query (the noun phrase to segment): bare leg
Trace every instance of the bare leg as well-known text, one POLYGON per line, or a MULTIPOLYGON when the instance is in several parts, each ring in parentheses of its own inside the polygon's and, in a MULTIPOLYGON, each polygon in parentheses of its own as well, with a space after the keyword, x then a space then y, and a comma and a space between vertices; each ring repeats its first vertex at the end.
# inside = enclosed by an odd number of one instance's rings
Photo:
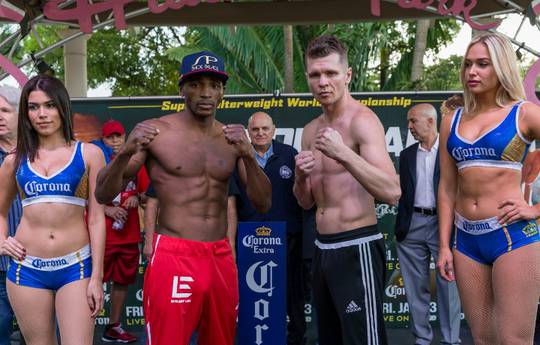
POLYGON ((497 328, 501 345, 531 345, 533 341, 537 305, 540 295, 540 243, 538 242, 514 250, 499 257, 495 262, 493 272, 493 283, 495 299, 495 310, 497 317, 497 328))
POLYGON ((19 286, 7 280, 6 285, 11 306, 14 311, 22 333, 28 345, 57 345, 56 339, 54 313, 54 296, 53 291, 46 289, 42 289, 23 286, 19 286))
POLYGON ((116 283, 111 284, 111 308, 109 324, 113 324, 119 322, 121 315, 122 310, 127 296, 128 290, 128 285, 124 285, 116 283))
POLYGON ((62 345, 92 345, 93 340, 94 320, 91 316, 91 311, 86 297, 89 278, 81 280, 78 280, 65 285, 57 291, 56 298, 56 308, 62 345))
POLYGON ((454 262, 456 273, 456 279, 466 318, 470 326, 474 340, 474 345, 495 345, 499 344, 497 337, 494 303, 494 297, 492 287, 492 267, 475 261, 454 249, 454 262))

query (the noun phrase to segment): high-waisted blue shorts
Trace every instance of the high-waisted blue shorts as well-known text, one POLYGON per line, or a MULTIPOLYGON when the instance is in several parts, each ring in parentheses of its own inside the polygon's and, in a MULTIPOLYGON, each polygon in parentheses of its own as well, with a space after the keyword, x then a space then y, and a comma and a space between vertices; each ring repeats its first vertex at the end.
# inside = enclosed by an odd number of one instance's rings
POLYGON ((486 265, 492 265, 498 257, 506 253, 526 245, 540 241, 540 236, 537 224, 534 220, 521 220, 508 225, 499 225, 496 216, 488 219, 471 221, 456 213, 454 222, 457 230, 455 234, 455 246, 458 251, 476 261, 486 265))
POLYGON ((58 290, 65 285, 75 281, 84 279, 91 276, 92 268, 90 248, 88 245, 79 250, 61 257, 51 258, 42 258, 31 256, 26 256, 24 260, 20 261, 12 259, 7 274, 7 279, 18 285, 51 290, 58 290))

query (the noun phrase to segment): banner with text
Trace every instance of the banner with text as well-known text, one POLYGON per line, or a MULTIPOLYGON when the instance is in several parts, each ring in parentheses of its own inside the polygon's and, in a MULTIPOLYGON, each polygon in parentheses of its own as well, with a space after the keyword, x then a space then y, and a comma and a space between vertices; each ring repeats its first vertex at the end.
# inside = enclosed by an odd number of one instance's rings
POLYGON ((286 222, 239 222, 237 237, 239 288, 240 297, 238 325, 238 345, 286 344, 286 338, 286 240, 286 222))
MULTIPOLYGON (((217 119, 224 123, 240 123, 246 126, 248 118, 255 112, 264 111, 271 115, 276 126, 276 139, 290 145, 300 150, 303 126, 321 114, 320 104, 309 94, 290 94, 277 96, 273 95, 227 95, 220 105, 217 114, 217 119)), ((121 121, 128 132, 139 122, 184 110, 185 105, 182 97, 165 97, 135 98, 77 99, 73 100, 75 132, 78 139, 85 140, 97 139, 101 134, 101 123, 111 118, 121 121)), ((420 103, 429 103, 439 110, 442 102, 456 92, 388 92, 386 93, 353 93, 354 98, 371 109, 379 118, 385 130, 386 147, 397 169, 400 151, 415 142, 407 127, 407 111, 413 106, 420 103)), ((379 226, 386 240, 387 254, 387 280, 385 288, 385 297, 383 309, 387 327, 406 327, 410 322, 409 307, 405 298, 406 293, 395 249, 394 226, 397 208, 386 204, 376 204, 376 212, 379 226)), ((135 286, 131 286, 125 309, 124 324, 137 329, 143 321, 141 304, 139 296, 144 268, 141 264, 140 270, 141 274, 135 286)), ((432 273, 430 288, 433 293, 429 317, 434 323, 438 320, 436 297, 434 263, 431 263, 432 273)), ((308 303, 305 308, 308 331, 313 327, 313 306, 308 303)), ((109 302, 107 302, 105 311, 97 321, 98 325, 108 322, 109 302)))

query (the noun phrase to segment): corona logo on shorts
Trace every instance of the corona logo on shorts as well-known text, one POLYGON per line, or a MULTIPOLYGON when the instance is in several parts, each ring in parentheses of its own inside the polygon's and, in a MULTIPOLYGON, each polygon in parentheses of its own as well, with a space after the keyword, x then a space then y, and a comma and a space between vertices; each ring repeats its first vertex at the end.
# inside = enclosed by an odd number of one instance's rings
POLYGON ((48 267, 59 267, 67 265, 68 263, 66 259, 56 259, 48 260, 37 258, 39 259, 34 259, 32 262, 32 266, 37 268, 40 269, 48 267))
POLYGON ((194 282, 193 278, 189 276, 174 276, 173 279, 171 301, 171 303, 190 303, 192 300, 188 298, 192 295, 191 291, 191 287, 188 283, 194 282))
POLYGON ((526 237, 530 237, 535 235, 538 234, 538 229, 537 225, 532 223, 528 223, 522 230, 522 232, 526 237))

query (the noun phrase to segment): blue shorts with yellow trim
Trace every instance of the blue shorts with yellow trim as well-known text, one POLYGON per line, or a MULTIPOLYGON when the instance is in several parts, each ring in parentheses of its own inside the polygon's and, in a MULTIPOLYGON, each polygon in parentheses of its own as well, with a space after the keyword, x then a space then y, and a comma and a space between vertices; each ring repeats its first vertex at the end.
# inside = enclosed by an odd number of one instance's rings
POLYGON ((498 257, 506 253, 529 244, 535 243, 540 241, 540 236, 537 224, 534 220, 523 220, 507 225, 502 225, 498 223, 496 217, 483 220, 470 221, 456 213, 455 220, 455 225, 457 230, 455 233, 455 248, 461 253, 480 263, 487 265, 492 265, 498 257))
POLYGON ((84 279, 90 277, 92 272, 92 264, 89 245, 80 250, 61 257, 51 258, 43 258, 28 256, 22 261, 12 259, 7 274, 7 278, 13 283, 17 285, 51 290, 56 291, 65 285, 75 281, 84 279))

